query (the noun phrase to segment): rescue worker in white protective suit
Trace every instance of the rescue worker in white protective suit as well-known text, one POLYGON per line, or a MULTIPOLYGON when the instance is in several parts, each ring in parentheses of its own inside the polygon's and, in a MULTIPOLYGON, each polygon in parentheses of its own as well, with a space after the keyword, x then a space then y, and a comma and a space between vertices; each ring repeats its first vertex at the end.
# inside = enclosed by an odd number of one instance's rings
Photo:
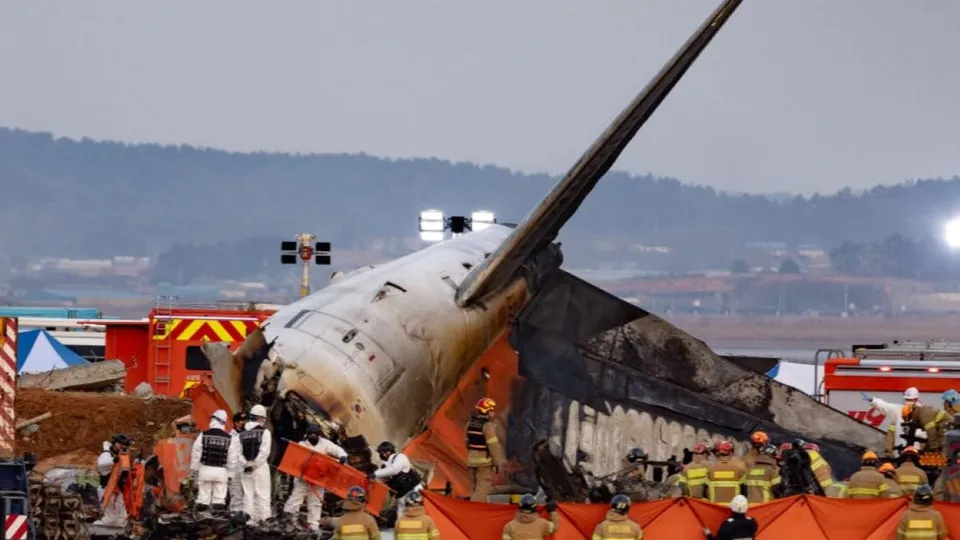
MULTIPOLYGON (((889 418, 893 418, 893 423, 889 429, 894 432, 893 445, 894 448, 902 448, 905 444, 902 434, 902 417, 901 412, 904 404, 914 403, 920 405, 918 388, 912 387, 906 389, 903 395, 903 404, 898 404, 887 402, 879 398, 874 397, 861 391, 862 400, 869 402, 872 407, 882 412, 889 418)), ((920 439, 925 438, 925 433, 918 428, 915 433, 920 439)), ((889 450, 889 443, 884 454, 891 454, 889 450)), ((885 457, 894 457, 892 454, 885 457)))
POLYGON ((271 448, 271 434, 265 427, 267 411, 263 405, 257 404, 250 409, 249 420, 244 427, 244 431, 239 434, 241 449, 240 463, 244 498, 244 509, 253 523, 259 523, 271 517, 271 481, 270 468, 267 462, 271 448))
POLYGON ((229 477, 228 469, 235 466, 239 459, 239 444, 233 444, 231 437, 225 430, 227 414, 223 409, 214 412, 210 419, 209 428, 197 437, 192 448, 191 461, 191 470, 196 476, 198 488, 195 509, 202 512, 212 507, 214 511, 225 511, 229 477))
MULTIPOLYGON (((132 446, 132 442, 124 433, 116 433, 110 441, 103 441, 103 451, 98 457, 97 466, 100 482, 98 489, 98 499, 102 502, 105 492, 108 483, 115 463, 120 461, 120 454, 128 451, 129 447, 132 446)), ((121 527, 125 525, 127 518, 127 514, 122 496, 115 492, 112 503, 105 508, 101 518, 93 524, 110 527, 121 527)))
POLYGON ((243 428, 245 417, 244 413, 235 413, 233 417, 233 427, 229 433, 231 440, 231 445, 238 449, 238 460, 232 464, 228 464, 229 486, 229 512, 236 513, 243 511, 244 505, 242 482, 242 468, 239 462, 239 456, 241 445, 239 435, 243 428))
MULTIPOLYGON (((284 507, 284 513, 297 514, 305 498, 307 502, 307 519, 309 527, 314 530, 319 530, 319 525, 322 515, 324 489, 317 486, 312 486, 307 482, 299 478, 294 478, 292 491, 284 507)), ((347 453, 339 446, 327 439, 322 437, 320 427, 312 424, 307 429, 305 438, 299 444, 314 451, 333 457, 338 458, 341 465, 347 463, 347 453)))

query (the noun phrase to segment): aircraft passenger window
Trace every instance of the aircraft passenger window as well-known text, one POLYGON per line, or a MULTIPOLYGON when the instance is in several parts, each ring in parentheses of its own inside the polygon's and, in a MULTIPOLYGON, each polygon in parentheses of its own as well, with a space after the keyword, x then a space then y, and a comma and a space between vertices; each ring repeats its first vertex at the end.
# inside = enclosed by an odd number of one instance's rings
POLYGON ((210 370, 211 368, 210 364, 206 356, 204 355, 200 346, 187 346, 185 353, 185 366, 187 370, 193 370, 197 371, 210 370))
POLYGON ((346 344, 353 340, 357 334, 357 330, 355 329, 351 329, 344 334, 342 338, 342 342, 346 344))

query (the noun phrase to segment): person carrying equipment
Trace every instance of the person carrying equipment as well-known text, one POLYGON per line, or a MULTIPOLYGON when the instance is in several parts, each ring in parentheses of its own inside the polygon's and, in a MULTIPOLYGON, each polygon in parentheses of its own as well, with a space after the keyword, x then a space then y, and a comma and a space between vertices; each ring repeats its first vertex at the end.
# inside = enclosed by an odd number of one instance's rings
POLYGON ((708 461, 709 452, 709 448, 707 444, 703 442, 698 442, 692 449, 693 457, 691 462, 684 466, 680 476, 678 482, 685 496, 697 499, 706 499, 706 487, 707 475, 710 465, 708 461))
POLYGON ((781 484, 780 468, 776 460, 777 448, 769 443, 761 447, 760 454, 752 459, 753 464, 748 470, 745 482, 748 502, 752 504, 764 503, 774 499, 778 495, 781 484))
POLYGON ((727 503, 740 494, 746 475, 747 471, 741 460, 733 460, 733 444, 729 441, 718 441, 714 447, 714 452, 718 458, 709 468, 706 482, 708 498, 710 502, 722 504, 727 503))
POLYGON ((860 470, 852 475, 847 484, 846 499, 872 499, 884 496, 889 487, 885 477, 877 470, 879 459, 876 453, 872 451, 867 451, 862 454, 861 459, 862 466, 860 470))
MULTIPOLYGON (((311 529, 318 530, 322 516, 323 500, 325 491, 322 487, 312 486, 302 478, 294 478, 293 485, 290 495, 284 507, 284 512, 290 514, 297 514, 305 498, 307 502, 307 521, 311 529)), ((337 458, 341 465, 347 462, 347 453, 341 447, 322 437, 320 428, 315 424, 311 424, 307 428, 305 438, 299 444, 313 451, 329 456, 337 458)))
POLYGON ((226 501, 229 478, 228 469, 234 469, 239 459, 239 444, 232 444, 231 436, 224 430, 228 414, 222 409, 214 412, 210 419, 209 428, 197 437, 192 448, 191 457, 191 470, 196 476, 198 489, 195 509, 203 512, 212 506, 213 510, 220 511, 226 510, 226 501))
POLYGON ((633 502, 645 502, 659 499, 646 479, 648 455, 641 448, 632 448, 624 458, 627 468, 619 473, 613 482, 615 492, 622 493, 628 493, 633 502))
POLYGON ((559 517, 555 501, 548 501, 545 505, 551 520, 542 519, 536 512, 536 500, 532 494, 524 494, 520 499, 517 513, 514 519, 506 524, 502 533, 501 540, 540 540, 557 532, 559 528, 559 517))
POLYGON ((493 476, 504 463, 504 455, 502 447, 496 432, 496 427, 492 420, 495 413, 496 404, 491 398, 481 398, 475 406, 475 413, 466 425, 467 467, 470 478, 471 490, 470 500, 485 502, 492 489, 493 476))
POLYGON ((751 443, 747 453, 743 460, 748 469, 752 467, 754 459, 761 454, 761 449, 769 443, 769 437, 764 431, 755 431, 751 436, 751 443))
POLYGON ((381 461, 381 467, 372 474, 378 480, 384 481, 399 499, 412 491, 421 489, 421 477, 412 467, 408 457, 402 453, 398 453, 393 443, 388 441, 383 441, 378 446, 376 450, 381 461))
POLYGON ((265 427, 267 411, 263 405, 257 404, 250 409, 249 416, 249 421, 245 424, 243 432, 239 434, 241 446, 241 454, 239 462, 242 467, 242 484, 244 496, 244 511, 249 515, 252 522, 259 523, 271 517, 271 478, 269 466, 267 462, 271 448, 271 433, 265 427))
POLYGON ((642 529, 638 524, 627 517, 631 504, 630 498, 623 494, 617 494, 611 501, 611 507, 602 522, 596 526, 592 536, 592 540, 641 540, 645 537, 642 529))
MULTIPOLYGON (((117 433, 108 441, 103 441, 103 451, 98 457, 97 466, 100 482, 98 489, 98 497, 102 503, 109 482, 114 473, 115 465, 120 463, 122 454, 128 454, 132 441, 123 433, 117 433)), ((116 489, 109 504, 104 508, 102 517, 93 524, 114 527, 124 526, 127 519, 127 513, 121 493, 122 486, 126 478, 127 471, 117 470, 118 478, 116 485, 116 489)))
MULTIPOLYGON (((901 411, 904 406, 910 404, 919 404, 919 393, 918 389, 914 387, 907 388, 903 395, 903 404, 890 403, 862 392, 861 395, 864 400, 870 403, 871 407, 878 410, 883 413, 888 417, 892 419, 891 425, 888 427, 884 451, 885 457, 892 458, 897 448, 903 448, 907 445, 903 437, 903 420, 901 415, 901 411)), ((921 438, 925 436, 918 430, 914 435, 921 438)))
POLYGON ((888 488, 882 498, 898 498, 904 495, 903 491, 897 483, 895 479, 896 475, 896 469, 892 463, 886 462, 881 464, 878 470, 884 477, 888 486, 888 488))
POLYGON ((403 496, 404 509, 397 521, 394 528, 395 540, 439 540, 440 534, 433 519, 426 513, 423 504, 423 497, 419 491, 412 491, 403 496))
POLYGON ((944 435, 950 428, 953 422, 953 417, 948 415, 945 410, 923 405, 908 404, 903 407, 901 414, 904 424, 917 426, 926 433, 926 441, 923 448, 924 452, 941 452, 943 448, 944 435))
POLYGON ((915 448, 910 447, 904 449, 901 453, 901 464, 896 470, 895 479, 905 495, 912 497, 917 489, 922 485, 929 484, 927 473, 923 470, 919 468, 919 453, 915 448))
POLYGON ((731 517, 724 521, 721 526, 716 535, 711 534, 710 530, 706 528, 704 530, 708 540, 753 540, 757 532, 758 528, 757 522, 752 517, 746 516, 748 504, 746 497, 738 494, 730 503, 731 513, 731 517))
POLYGON ((914 494, 912 503, 902 512, 896 532, 896 540, 941 540, 949 537, 949 532, 942 515, 933 506, 934 497, 931 489, 927 484, 918 488, 914 494))
POLYGON ((344 513, 338 520, 334 529, 333 540, 381 540, 381 535, 375 519, 364 511, 366 500, 365 490, 357 485, 348 489, 346 496, 341 505, 344 513))

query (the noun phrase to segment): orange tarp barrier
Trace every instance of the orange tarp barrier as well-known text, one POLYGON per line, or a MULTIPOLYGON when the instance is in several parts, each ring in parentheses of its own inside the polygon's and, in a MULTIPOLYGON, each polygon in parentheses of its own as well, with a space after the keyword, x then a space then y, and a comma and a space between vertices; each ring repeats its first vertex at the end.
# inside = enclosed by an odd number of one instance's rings
POLYGON ((345 497, 350 487, 359 485, 365 489, 367 498, 366 510, 373 514, 378 514, 381 510, 389 495, 389 487, 377 481, 369 481, 364 473, 349 466, 341 465, 338 460, 295 443, 288 443, 281 462, 277 467, 278 471, 304 480, 311 484, 324 488, 341 497, 345 497))
POLYGON ((469 495, 469 481, 466 468, 465 426, 474 410, 475 403, 483 397, 490 397, 497 403, 498 429, 504 442, 506 420, 513 385, 518 378, 518 356, 507 340, 509 331, 505 331, 460 380, 456 388, 441 405, 427 424, 426 430, 412 441, 402 451, 412 460, 432 463, 435 467, 428 488, 439 490, 444 488, 446 482, 450 481, 455 495, 469 495), (483 369, 489 374, 489 378, 482 377, 483 369))
MULTIPOLYGON (((841 500, 807 496, 797 496, 751 507, 748 514, 756 519, 759 525, 758 540, 776 540, 798 538, 810 540, 893 540, 901 513, 908 505, 907 499, 871 500, 841 500)), ((716 533, 720 525, 731 513, 727 507, 689 499, 670 499, 663 501, 633 504, 628 516, 642 526, 646 538, 668 538, 672 540, 703 540, 705 526, 716 533)), ((436 523, 443 540, 486 540, 499 537, 505 524, 515 517, 516 506, 475 503, 425 492, 425 508, 436 523)), ((605 504, 558 504, 560 516, 560 530, 553 536, 553 540, 589 540, 596 525, 602 520, 608 509, 605 504)), ((960 504, 937 503, 936 507, 941 513, 951 531, 959 531, 949 538, 960 540, 960 504)))

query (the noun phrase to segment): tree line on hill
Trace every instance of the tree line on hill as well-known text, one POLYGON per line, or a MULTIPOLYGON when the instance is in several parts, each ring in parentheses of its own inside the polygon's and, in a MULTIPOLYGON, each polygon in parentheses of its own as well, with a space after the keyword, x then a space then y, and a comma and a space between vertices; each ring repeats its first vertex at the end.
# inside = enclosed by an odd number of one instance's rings
MULTIPOLYGON (((448 214, 483 209, 494 211, 502 221, 520 221, 558 180, 545 174, 524 174, 493 166, 428 159, 389 160, 365 155, 305 155, 229 152, 184 146, 141 145, 55 138, 49 134, 0 128, 0 184, 5 188, 0 216, 0 242, 8 257, 52 256, 94 258, 117 255, 158 256, 165 276, 212 272, 221 267, 259 271, 277 255, 273 249, 247 260, 234 247, 252 239, 289 239, 298 232, 313 232, 341 249, 370 247, 374 242, 416 236, 417 214, 425 208, 440 208, 448 214)), ((926 244, 910 241, 934 235, 954 212, 953 201, 960 200, 960 179, 912 181, 856 193, 846 189, 832 195, 797 197, 732 194, 667 178, 613 172, 603 180, 561 234, 566 259, 570 265, 587 265, 605 257, 632 257, 623 245, 670 245, 669 268, 726 268, 748 242, 777 241, 789 245, 812 244, 838 250, 834 260, 842 273, 884 272, 900 275, 934 275, 936 258, 920 269, 901 262, 913 256, 901 255, 926 244), (900 234, 901 244, 886 240, 900 234)))

